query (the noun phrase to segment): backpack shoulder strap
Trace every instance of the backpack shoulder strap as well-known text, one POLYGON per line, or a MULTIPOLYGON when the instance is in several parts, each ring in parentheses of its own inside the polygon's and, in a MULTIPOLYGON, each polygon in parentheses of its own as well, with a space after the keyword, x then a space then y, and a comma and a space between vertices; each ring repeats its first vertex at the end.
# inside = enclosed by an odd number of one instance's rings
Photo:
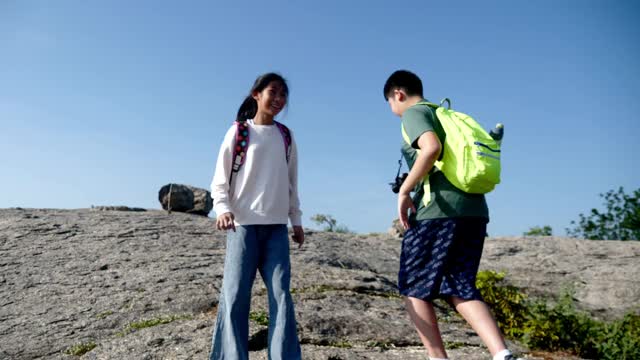
POLYGON ((229 180, 230 185, 234 173, 238 172, 245 161, 246 157, 246 151, 248 147, 249 143, 249 127, 247 121, 236 121, 235 123, 236 129, 233 147, 232 158, 232 169, 229 180))
MULTIPOLYGON (((423 194, 422 203, 426 206, 430 203, 431 199, 430 183, 429 178, 430 173, 427 173, 423 179, 421 179, 423 190, 423 194)), ((442 107, 447 102, 447 109, 450 110, 451 106, 451 102, 449 98, 444 98, 439 105, 428 101, 422 101, 416 104, 419 105, 425 105, 432 109, 433 115, 440 121, 437 114, 436 110, 442 107)), ((442 169, 442 159, 445 151, 443 143, 442 146, 442 150, 440 156, 433 165, 438 169, 442 169)), ((403 138, 408 145, 411 146, 410 139, 403 125, 401 125, 401 130, 403 138)), ((417 148, 416 150, 418 153, 419 151, 417 148)))
POLYGON ((274 120, 274 122, 278 128, 283 138, 285 149, 286 158, 287 162, 289 161, 291 144, 292 142, 290 130, 283 124, 279 122, 274 120))
MULTIPOLYGON (((422 200, 425 206, 428 205, 431 200, 430 184, 429 179, 429 172, 420 180, 423 188, 423 198, 422 200)), ((411 147, 411 142, 409 137, 405 129, 403 124, 401 122, 401 130, 404 141, 411 147)), ((419 153, 421 151, 418 149, 414 149, 419 153)), ((419 184, 416 186, 420 186, 420 182, 419 184)))

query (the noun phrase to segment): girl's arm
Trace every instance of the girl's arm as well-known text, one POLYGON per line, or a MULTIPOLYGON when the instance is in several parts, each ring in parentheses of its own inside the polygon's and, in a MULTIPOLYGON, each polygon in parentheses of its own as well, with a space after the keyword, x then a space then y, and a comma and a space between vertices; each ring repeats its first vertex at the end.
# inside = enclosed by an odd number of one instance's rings
POLYGON ((211 185, 211 195, 213 199, 213 207, 215 212, 218 217, 226 213, 232 212, 229 197, 229 179, 231 172, 231 162, 235 132, 235 126, 232 126, 226 134, 220 149, 213 178, 211 185))
POLYGON ((302 224, 301 218, 302 214, 300 207, 300 202, 298 194, 298 160, 296 143, 292 133, 291 136, 291 140, 290 153, 288 165, 289 177, 289 216, 292 226, 301 226, 302 224))
POLYGON ((291 146, 288 166, 289 174, 289 216, 293 229, 294 233, 292 237, 293 241, 297 243, 299 248, 304 244, 304 231, 302 226, 300 204, 298 193, 298 188, 297 184, 298 180, 297 151, 297 147, 292 134, 291 137, 291 146))

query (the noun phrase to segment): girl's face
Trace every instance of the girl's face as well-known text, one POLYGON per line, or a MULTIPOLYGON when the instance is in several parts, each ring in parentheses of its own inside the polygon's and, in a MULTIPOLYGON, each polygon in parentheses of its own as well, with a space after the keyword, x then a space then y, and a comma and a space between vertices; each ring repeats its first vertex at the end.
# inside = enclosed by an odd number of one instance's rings
POLYGON ((258 107, 258 111, 274 117, 285 107, 287 100, 287 95, 281 83, 277 81, 272 81, 261 91, 253 94, 253 98, 257 101, 258 107))

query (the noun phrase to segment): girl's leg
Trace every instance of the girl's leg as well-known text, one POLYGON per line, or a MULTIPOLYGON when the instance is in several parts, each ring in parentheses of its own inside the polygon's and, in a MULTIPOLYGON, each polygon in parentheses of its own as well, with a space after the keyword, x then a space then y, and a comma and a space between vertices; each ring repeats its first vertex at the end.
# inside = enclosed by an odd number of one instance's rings
POLYGON ((487 347, 493 357, 499 352, 507 348, 502 335, 488 307, 483 301, 477 300, 466 300, 456 297, 451 297, 451 301, 456 309, 471 326, 481 338, 487 347))
POLYGON ((233 359, 248 360, 248 329, 250 302, 252 285, 255 278, 258 261, 257 240, 254 226, 238 226, 235 231, 228 230, 224 270, 223 283, 218 306, 218 313, 212 341, 212 350, 210 356, 210 360, 233 359))
POLYGON ((269 303, 269 360, 301 360, 301 351, 297 334, 294 307, 290 292, 290 276, 291 270, 290 266, 288 232, 286 225, 266 225, 261 228, 265 231, 260 238, 263 250, 259 269, 268 291, 269 303))
POLYGON ((434 308, 431 302, 426 301, 416 298, 406 296, 405 301, 406 308, 423 344, 427 350, 429 357, 446 359, 447 355, 444 346, 439 329, 434 308))

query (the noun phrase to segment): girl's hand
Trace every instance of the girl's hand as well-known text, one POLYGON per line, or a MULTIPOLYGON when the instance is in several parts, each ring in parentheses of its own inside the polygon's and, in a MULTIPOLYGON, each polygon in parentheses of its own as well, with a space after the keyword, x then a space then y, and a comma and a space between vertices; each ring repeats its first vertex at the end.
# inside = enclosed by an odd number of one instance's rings
POLYGON ((216 228, 219 230, 227 230, 231 229, 235 232, 234 216, 231 212, 227 212, 217 217, 216 222, 216 228))
POLYGON ((298 244, 300 249, 304 242, 304 231, 302 226, 293 226, 293 229, 294 233, 292 236, 292 240, 298 244))

